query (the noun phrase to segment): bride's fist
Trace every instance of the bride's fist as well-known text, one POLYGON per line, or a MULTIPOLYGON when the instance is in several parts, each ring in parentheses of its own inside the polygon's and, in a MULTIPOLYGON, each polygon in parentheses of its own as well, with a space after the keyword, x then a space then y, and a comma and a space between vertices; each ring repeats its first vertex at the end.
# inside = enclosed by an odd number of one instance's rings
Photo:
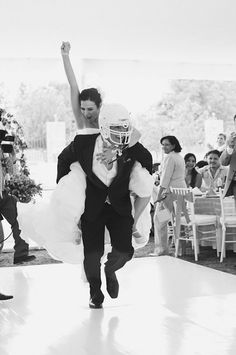
POLYGON ((69 54, 71 47, 69 42, 62 42, 61 47, 61 54, 64 55, 69 55, 69 54))

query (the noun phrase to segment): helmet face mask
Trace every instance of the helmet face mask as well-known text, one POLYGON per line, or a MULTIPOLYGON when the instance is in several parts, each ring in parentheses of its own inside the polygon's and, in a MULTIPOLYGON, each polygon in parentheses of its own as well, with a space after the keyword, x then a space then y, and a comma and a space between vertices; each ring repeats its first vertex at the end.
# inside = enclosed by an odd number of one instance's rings
POLYGON ((103 137, 111 143, 117 145, 127 145, 129 144, 132 130, 132 127, 126 123, 123 124, 125 125, 119 124, 121 125, 110 125, 107 127, 105 127, 103 128, 101 133, 103 137), (104 131, 104 135, 103 133, 104 131))
POLYGON ((117 146, 121 146, 128 145, 131 137, 132 129, 130 118, 128 111, 122 106, 117 104, 110 104, 101 111, 99 118, 99 126, 101 134, 103 139, 117 146))

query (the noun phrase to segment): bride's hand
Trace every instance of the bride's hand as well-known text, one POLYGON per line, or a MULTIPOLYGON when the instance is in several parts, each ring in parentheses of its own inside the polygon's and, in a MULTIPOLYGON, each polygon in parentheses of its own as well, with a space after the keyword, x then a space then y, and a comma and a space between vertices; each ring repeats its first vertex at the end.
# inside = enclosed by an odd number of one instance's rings
POLYGON ((62 42, 61 47, 61 52, 62 56, 66 55, 70 55, 69 54, 71 47, 70 43, 68 42, 62 42))

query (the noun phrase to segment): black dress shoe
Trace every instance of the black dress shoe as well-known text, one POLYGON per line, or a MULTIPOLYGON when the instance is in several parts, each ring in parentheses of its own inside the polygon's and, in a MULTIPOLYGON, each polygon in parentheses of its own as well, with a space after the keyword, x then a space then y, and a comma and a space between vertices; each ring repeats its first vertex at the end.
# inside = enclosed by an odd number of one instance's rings
POLYGON ((15 256, 13 263, 15 264, 19 264, 24 262, 28 262, 33 260, 36 259, 35 255, 24 255, 26 256, 16 257, 15 256))
POLYGON ((104 296, 102 292, 101 291, 97 293, 92 296, 91 297, 89 303, 89 307, 93 309, 97 309, 102 308, 102 305, 104 300, 104 296))
POLYGON ((106 269, 105 271, 106 281, 106 285, 107 291, 111 298, 116 298, 118 297, 119 289, 119 284, 117 278, 115 274, 115 272, 111 273, 106 272, 106 269))
POLYGON ((5 295, 1 293, 0 294, 0 300, 8 300, 13 298, 13 296, 11 295, 5 295))
POLYGON ((99 309, 103 307, 103 304, 101 303, 95 303, 92 299, 92 297, 89 302, 89 307, 92 309, 99 309))

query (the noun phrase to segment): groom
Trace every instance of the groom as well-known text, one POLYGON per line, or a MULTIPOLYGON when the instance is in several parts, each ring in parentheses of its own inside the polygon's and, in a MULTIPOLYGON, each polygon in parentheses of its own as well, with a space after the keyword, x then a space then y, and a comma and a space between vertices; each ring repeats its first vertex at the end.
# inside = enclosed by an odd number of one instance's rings
POLYGON ((104 232, 106 226, 110 234, 112 250, 108 255, 105 267, 106 284, 107 290, 111 298, 117 298, 119 290, 119 286, 115 272, 124 266, 133 256, 132 237, 133 218, 129 187, 130 173, 136 160, 152 174, 152 156, 139 142, 129 147, 132 129, 129 112, 122 106, 117 104, 104 106, 100 113, 99 122, 100 134, 82 135, 77 135, 72 143, 64 149, 58 158, 58 167, 57 182, 70 171, 70 164, 76 161, 79 162, 86 175, 87 186, 86 190, 85 209, 81 219, 81 226, 84 249, 84 267, 86 276, 90 286, 90 308, 101 308, 104 298, 101 288, 101 265, 100 260, 104 253, 104 232))

